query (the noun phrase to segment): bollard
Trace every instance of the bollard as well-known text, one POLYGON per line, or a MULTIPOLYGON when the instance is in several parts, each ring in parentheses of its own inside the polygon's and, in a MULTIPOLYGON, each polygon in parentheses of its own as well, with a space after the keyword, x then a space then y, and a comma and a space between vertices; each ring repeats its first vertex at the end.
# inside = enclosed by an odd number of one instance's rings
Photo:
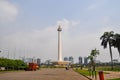
POLYGON ((99 71, 99 76, 100 80, 104 80, 104 76, 103 71, 99 71))

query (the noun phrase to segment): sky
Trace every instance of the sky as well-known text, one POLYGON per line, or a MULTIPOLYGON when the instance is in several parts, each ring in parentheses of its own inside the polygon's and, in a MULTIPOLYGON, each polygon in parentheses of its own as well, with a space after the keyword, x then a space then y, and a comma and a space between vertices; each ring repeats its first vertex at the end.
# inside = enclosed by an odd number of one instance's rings
MULTIPOLYGON (((52 59, 50 60, 55 61, 57 60, 58 52, 58 34, 57 29, 59 25, 62 27, 62 47, 63 51, 62 52, 63 58, 66 57, 73 56, 75 62, 78 62, 78 57, 80 56, 85 57, 89 55, 92 49, 98 49, 100 53, 100 55, 98 55, 97 60, 99 60, 103 62, 109 62, 110 58, 109 49, 103 49, 100 38, 104 32, 109 31, 113 31, 116 33, 120 33, 120 4, 119 6, 120 1, 118 0, 0 0, 0 49, 2 52, 0 53, 0 57, 6 57, 15 59, 24 57, 29 58, 39 58, 44 62, 45 60, 52 59)), ((120 59, 119 56, 117 49, 113 48, 112 47, 113 53, 113 59, 120 59)))

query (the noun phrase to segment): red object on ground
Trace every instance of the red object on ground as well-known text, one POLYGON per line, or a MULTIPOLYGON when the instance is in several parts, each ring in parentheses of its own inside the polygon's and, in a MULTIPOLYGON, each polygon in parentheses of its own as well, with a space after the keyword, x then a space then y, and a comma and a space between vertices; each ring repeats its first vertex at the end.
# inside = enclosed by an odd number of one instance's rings
POLYGON ((35 72, 38 68, 38 67, 37 63, 29 63, 29 70, 33 70, 32 71, 34 70, 35 72))
POLYGON ((100 80, 104 80, 104 76, 103 71, 99 71, 99 76, 100 80))

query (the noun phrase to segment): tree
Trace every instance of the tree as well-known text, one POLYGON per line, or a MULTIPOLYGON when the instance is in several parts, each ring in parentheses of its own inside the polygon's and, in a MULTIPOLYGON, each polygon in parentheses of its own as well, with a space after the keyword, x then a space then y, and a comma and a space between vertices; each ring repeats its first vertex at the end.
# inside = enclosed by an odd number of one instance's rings
POLYGON ((101 44, 105 50, 105 47, 106 49, 108 44, 109 46, 110 53, 111 61, 111 68, 113 71, 113 61, 112 52, 112 48, 111 47, 113 46, 113 42, 114 38, 113 39, 114 35, 114 32, 112 31, 108 32, 104 32, 104 33, 100 38, 100 40, 102 40, 101 44))
POLYGON ((0 58, 0 67, 4 67, 8 70, 9 69, 10 70, 14 70, 23 69, 27 67, 27 65, 21 60, 15 60, 3 58, 0 58))
POLYGON ((98 51, 95 47, 95 49, 91 50, 91 52, 89 56, 88 55, 88 59, 90 59, 90 64, 93 68, 94 72, 95 70, 95 60, 97 56, 98 54, 99 56, 99 49, 98 51))
POLYGON ((113 46, 118 49, 119 55, 120 57, 120 34, 115 33, 117 34, 114 35, 113 46))
POLYGON ((92 77, 94 77, 94 72, 95 74, 95 79, 97 79, 95 68, 96 64, 95 60, 97 56, 98 54, 99 56, 99 49, 98 51, 95 47, 95 49, 91 50, 91 52, 89 56, 88 55, 88 59, 90 59, 90 64, 89 62, 90 66, 90 69, 92 68, 92 70, 90 70, 92 72, 92 77))

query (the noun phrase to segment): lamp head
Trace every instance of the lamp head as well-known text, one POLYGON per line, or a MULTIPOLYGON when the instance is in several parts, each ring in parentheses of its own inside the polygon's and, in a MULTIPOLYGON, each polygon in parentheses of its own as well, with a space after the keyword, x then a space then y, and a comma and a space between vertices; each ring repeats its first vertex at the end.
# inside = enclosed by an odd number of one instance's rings
POLYGON ((60 25, 57 30, 58 31, 62 31, 62 29, 60 25))

